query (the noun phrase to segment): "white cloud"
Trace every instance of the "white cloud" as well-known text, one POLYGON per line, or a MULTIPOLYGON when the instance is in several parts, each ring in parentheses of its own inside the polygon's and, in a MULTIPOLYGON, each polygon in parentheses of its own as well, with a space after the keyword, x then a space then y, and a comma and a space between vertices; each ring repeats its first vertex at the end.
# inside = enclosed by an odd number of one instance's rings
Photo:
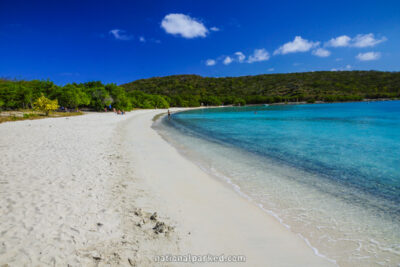
POLYGON ((140 36, 139 39, 139 41, 144 43, 145 41, 146 43, 146 39, 142 36, 140 36))
POLYGON ((209 66, 214 66, 216 63, 216 61, 212 59, 208 59, 207 61, 206 59, 206 65, 209 66))
POLYGON ((274 68, 268 68, 270 69, 266 69, 269 71, 274 71, 274 68))
POLYGON ((130 40, 134 37, 133 36, 125 34, 125 31, 120 29, 114 29, 109 31, 109 34, 113 35, 115 39, 120 40, 130 40))
POLYGON ((325 46, 336 47, 345 47, 350 45, 351 38, 350 37, 346 35, 344 35, 334 38, 331 39, 331 40, 325 43, 325 46))
POLYGON ((239 51, 234 54, 238 57, 237 58, 238 62, 242 63, 242 61, 243 63, 246 57, 242 52, 239 51))
POLYGON ((162 19, 161 26, 167 33, 175 35, 179 35, 185 38, 189 39, 199 37, 206 37, 208 31, 204 24, 195 19, 183 14, 168 14, 162 19))
POLYGON ((269 60, 270 56, 268 52, 264 49, 255 49, 253 55, 249 56, 248 61, 246 62, 251 63, 256 62, 265 61, 269 60))
POLYGON ((355 57, 358 59, 362 61, 367 61, 376 60, 380 58, 381 54, 378 52, 368 52, 364 53, 360 53, 355 57))
POLYGON ((211 31, 215 31, 216 32, 221 30, 219 28, 214 26, 215 27, 211 27, 210 29, 211 31))
POLYGON ((320 57, 326 57, 330 56, 331 52, 330 51, 323 48, 319 48, 312 51, 313 56, 314 55, 320 57))
POLYGON ((348 64, 346 66, 338 68, 332 68, 331 71, 348 71, 352 69, 352 66, 348 64))
POLYGON ((367 47, 372 47, 378 44, 387 40, 386 36, 381 38, 382 39, 376 39, 373 33, 368 33, 370 34, 359 34, 352 38, 346 35, 338 36, 340 37, 333 38, 329 41, 325 43, 325 46, 336 47, 356 47, 360 48, 367 47))
POLYGON ((306 52, 313 48, 318 46, 320 42, 314 42, 304 39, 300 36, 296 36, 294 40, 291 42, 286 43, 274 51, 274 55, 278 54, 282 54, 282 55, 290 53, 302 52, 306 52))
POLYGON ((228 65, 231 63, 232 63, 233 59, 229 56, 228 56, 224 59, 223 64, 228 65))
POLYGON ((358 34, 354 39, 353 37, 353 42, 352 46, 357 47, 361 47, 359 48, 366 47, 372 47, 378 44, 387 40, 387 38, 385 37, 380 38, 382 39, 375 39, 373 32, 368 34, 358 34))

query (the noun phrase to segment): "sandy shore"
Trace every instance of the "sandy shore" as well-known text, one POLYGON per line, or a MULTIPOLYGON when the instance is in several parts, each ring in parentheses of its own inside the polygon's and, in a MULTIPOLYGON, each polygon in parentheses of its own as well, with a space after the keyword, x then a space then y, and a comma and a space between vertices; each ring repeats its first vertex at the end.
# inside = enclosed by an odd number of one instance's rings
POLYGON ((0 124, 0 265, 19 266, 142 266, 155 266, 154 257, 158 255, 175 254, 210 255, 244 255, 247 263, 234 265, 261 266, 324 266, 332 264, 316 255, 306 243, 281 225, 273 218, 217 180, 209 176, 188 160, 183 157, 151 128, 152 118, 163 110, 140 110, 121 117, 111 113, 103 114, 99 113, 76 117, 14 122, 0 124))

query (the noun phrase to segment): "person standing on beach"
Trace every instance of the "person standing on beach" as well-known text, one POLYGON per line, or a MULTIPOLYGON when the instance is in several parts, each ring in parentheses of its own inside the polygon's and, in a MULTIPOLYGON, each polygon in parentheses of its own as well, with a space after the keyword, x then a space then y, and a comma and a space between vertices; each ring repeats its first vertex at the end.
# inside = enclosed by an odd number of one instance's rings
POLYGON ((169 108, 168 111, 168 120, 170 120, 171 114, 169 108))

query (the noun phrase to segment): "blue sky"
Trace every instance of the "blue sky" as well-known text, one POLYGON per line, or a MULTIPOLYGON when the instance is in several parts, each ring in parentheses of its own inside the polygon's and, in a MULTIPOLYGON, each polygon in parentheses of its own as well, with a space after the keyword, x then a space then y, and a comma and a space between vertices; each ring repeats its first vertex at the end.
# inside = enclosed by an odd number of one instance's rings
POLYGON ((256 1, 215 0, 211 1, 73 1, 34 1, 0 0, 0 76, 21 79, 50 79, 60 84, 98 80, 120 84, 143 78, 176 74, 196 74, 215 77, 327 70, 377 70, 400 71, 400 1, 256 1))

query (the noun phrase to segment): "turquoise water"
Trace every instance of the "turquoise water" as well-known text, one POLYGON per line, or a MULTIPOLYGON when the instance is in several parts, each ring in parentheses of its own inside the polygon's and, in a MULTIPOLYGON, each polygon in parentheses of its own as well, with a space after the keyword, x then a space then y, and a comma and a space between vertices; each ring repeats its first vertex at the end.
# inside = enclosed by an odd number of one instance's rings
POLYGON ((161 134, 206 171, 231 184, 235 190, 257 204, 265 211, 276 217, 281 223, 303 238, 315 250, 316 254, 326 257, 342 266, 358 265, 367 266, 397 266, 400 262, 400 101, 376 102, 238 107, 193 110, 174 114, 171 120, 164 120, 160 129, 161 134))

